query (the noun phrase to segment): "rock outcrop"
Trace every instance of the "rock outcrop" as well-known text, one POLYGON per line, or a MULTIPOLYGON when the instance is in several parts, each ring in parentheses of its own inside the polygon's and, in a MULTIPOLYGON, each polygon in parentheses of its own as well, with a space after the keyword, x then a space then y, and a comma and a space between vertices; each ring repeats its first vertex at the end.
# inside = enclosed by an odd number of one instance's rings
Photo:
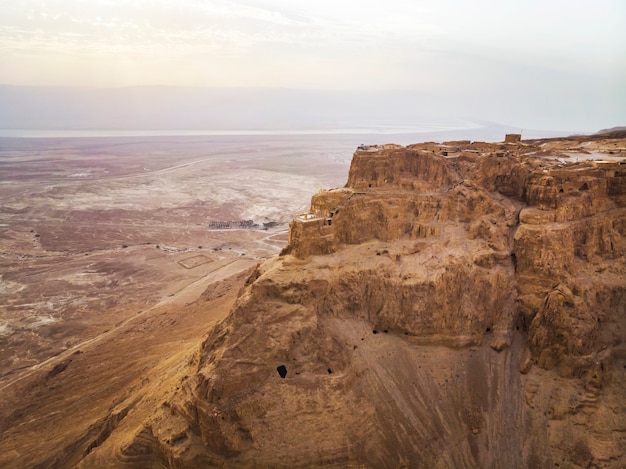
MULTIPOLYGON (((179 390, 141 427, 128 430, 127 442, 116 449, 119 464, 139 466, 147 461, 178 467, 220 466, 237 467, 626 467, 626 264, 626 163, 623 152, 625 141, 577 140, 516 142, 501 144, 461 142, 361 148, 355 152, 346 187, 315 194, 309 213, 300 215, 291 223, 289 244, 280 256, 259 266, 241 292, 233 312, 205 340, 179 390), (597 161, 576 161, 579 155, 605 158, 597 161), (610 143, 613 154, 598 154, 610 143)), ((82 462, 88 468, 101 463, 96 450, 82 462)))

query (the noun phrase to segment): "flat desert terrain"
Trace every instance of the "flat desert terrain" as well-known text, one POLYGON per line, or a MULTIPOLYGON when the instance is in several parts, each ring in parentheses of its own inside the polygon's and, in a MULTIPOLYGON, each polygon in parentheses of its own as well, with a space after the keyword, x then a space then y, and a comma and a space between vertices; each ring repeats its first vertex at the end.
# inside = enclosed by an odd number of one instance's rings
POLYGON ((186 305, 197 299, 213 283, 247 269, 263 259, 275 255, 286 244, 289 220, 308 207, 311 195, 321 189, 345 184, 351 155, 360 137, 316 136, 216 136, 212 137, 141 137, 0 139, 0 389, 42 367, 50 359, 79 349, 81 344, 104 336, 123 324, 166 304, 186 305))

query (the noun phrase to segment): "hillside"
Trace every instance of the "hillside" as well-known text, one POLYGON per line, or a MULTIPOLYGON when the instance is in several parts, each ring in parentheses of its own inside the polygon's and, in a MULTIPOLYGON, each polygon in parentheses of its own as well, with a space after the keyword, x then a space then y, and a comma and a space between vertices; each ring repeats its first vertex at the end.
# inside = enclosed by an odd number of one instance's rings
MULTIPOLYGON (((28 463, 45 467, 308 467, 608 467, 626 467, 626 345, 626 140, 579 137, 560 140, 537 140, 494 144, 468 141, 360 147, 353 156, 346 186, 314 194, 309 212, 296 217, 290 226, 289 243, 280 256, 260 264, 242 286, 229 314, 195 345, 169 357, 132 387, 114 393, 114 404, 85 432, 60 430, 66 437, 50 454, 29 455, 28 463)), ((4 464, 26 457, 26 438, 20 445, 3 443, 4 464)), ((31 399, 50 400, 55 393, 53 385, 41 385, 31 399)), ((2 413, 4 430, 21 417, 2 413)), ((64 372, 52 370, 48 383, 61 378, 64 372)), ((155 339, 171 333, 152 328, 155 339)), ((8 435, 16 437, 25 430, 13 429, 8 435)), ((214 291, 206 291, 210 301, 217 301, 214 291)), ((33 439, 38 430, 28 423, 33 439)))

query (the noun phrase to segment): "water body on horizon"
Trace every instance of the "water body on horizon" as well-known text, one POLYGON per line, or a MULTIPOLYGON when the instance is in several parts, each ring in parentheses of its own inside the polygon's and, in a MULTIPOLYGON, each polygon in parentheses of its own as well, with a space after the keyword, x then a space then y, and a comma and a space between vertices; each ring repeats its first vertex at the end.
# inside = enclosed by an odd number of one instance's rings
POLYGON ((432 132, 452 130, 480 129, 483 125, 468 120, 454 119, 446 120, 429 120, 421 122, 393 123, 366 123, 338 128, 269 129, 260 128, 256 129, 98 129, 94 128, 78 129, 74 128, 52 129, 18 129, 12 128, 0 129, 0 137, 36 138, 61 137, 91 137, 176 136, 207 136, 270 135, 359 135, 398 134, 432 132))
POLYGON ((489 140, 501 140, 506 132, 522 132, 524 138, 541 138, 567 135, 568 131, 524 130, 505 125, 459 120, 442 120, 416 123, 378 124, 338 128, 298 129, 168 129, 0 129, 0 138, 79 138, 134 137, 202 137, 273 136, 277 137, 284 136, 331 136, 352 138, 358 136, 370 143, 382 141, 380 137, 385 136, 384 141, 402 144, 416 143, 421 141, 432 140, 442 141, 456 139, 489 140))

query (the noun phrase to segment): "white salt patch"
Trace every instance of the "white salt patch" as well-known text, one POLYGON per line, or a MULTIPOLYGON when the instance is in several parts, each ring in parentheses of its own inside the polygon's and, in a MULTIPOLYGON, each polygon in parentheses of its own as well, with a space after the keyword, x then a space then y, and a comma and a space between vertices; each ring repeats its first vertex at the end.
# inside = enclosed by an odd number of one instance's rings
POLYGON ((39 327, 51 324, 52 324, 59 321, 53 317, 49 315, 47 316, 41 316, 36 318, 30 325, 32 327, 39 327))

